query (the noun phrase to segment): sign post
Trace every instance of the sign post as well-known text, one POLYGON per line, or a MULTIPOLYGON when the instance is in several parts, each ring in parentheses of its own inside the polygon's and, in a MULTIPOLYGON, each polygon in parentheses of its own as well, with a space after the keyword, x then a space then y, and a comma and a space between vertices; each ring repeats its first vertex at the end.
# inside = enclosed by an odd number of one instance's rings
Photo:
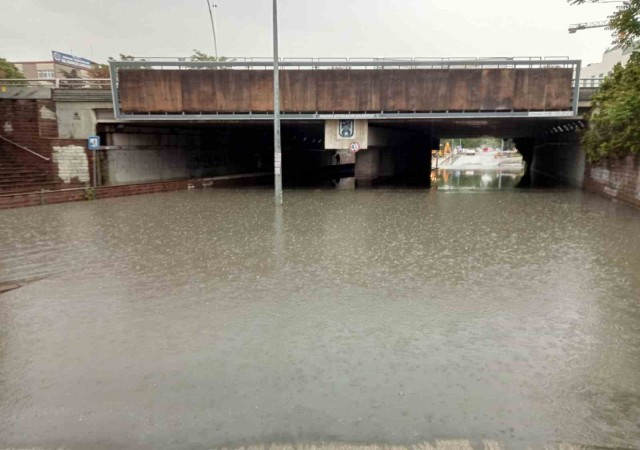
POLYGON ((87 143, 88 150, 92 151, 93 173, 93 184, 94 188, 97 187, 97 166, 96 162, 97 152, 100 147, 100 136, 89 136, 88 139, 88 145, 87 143))

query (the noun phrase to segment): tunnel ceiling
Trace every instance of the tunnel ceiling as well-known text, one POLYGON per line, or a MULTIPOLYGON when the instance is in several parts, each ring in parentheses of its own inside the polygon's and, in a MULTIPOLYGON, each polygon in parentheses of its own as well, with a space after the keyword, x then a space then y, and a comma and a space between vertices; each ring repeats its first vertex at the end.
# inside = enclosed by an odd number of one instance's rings
MULTIPOLYGON (((449 119, 381 120, 369 120, 369 126, 413 131, 436 137, 477 137, 487 135, 508 138, 536 136, 555 126, 576 122, 576 118, 483 118, 449 119)), ((249 127, 253 129, 271 128, 272 122, 266 121, 233 121, 165 122, 155 123, 151 122, 137 123, 133 121, 120 122, 110 121, 108 124, 117 128, 130 129, 137 126, 143 127, 176 128, 201 128, 212 129, 249 127)), ((283 121, 283 128, 302 132, 316 130, 324 125, 322 120, 308 121, 290 121, 283 121)))
POLYGON ((369 121, 369 126, 376 126, 417 131, 437 137, 478 137, 487 135, 508 138, 536 136, 555 126, 575 122, 576 118, 515 118, 473 119, 448 119, 405 121, 369 121))

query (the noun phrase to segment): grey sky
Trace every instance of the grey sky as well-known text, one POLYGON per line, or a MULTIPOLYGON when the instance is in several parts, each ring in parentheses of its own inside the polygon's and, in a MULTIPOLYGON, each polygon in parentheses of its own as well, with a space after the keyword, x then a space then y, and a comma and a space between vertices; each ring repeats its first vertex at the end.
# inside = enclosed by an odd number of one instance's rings
MULTIPOLYGON (((604 20, 615 4, 571 6, 563 0, 280 0, 280 54, 285 57, 322 56, 569 56, 582 59, 587 63, 596 62, 611 42, 610 32, 603 29, 586 30, 571 35, 566 31, 570 23, 604 20)), ((213 54, 210 23, 205 0, 0 0, 0 56, 15 61, 51 59, 51 50, 69 52, 103 62, 110 56, 126 53, 138 56, 188 56, 194 48, 213 54)), ((226 56, 271 56, 271 0, 213 0, 219 5, 216 10, 219 52, 226 56)))

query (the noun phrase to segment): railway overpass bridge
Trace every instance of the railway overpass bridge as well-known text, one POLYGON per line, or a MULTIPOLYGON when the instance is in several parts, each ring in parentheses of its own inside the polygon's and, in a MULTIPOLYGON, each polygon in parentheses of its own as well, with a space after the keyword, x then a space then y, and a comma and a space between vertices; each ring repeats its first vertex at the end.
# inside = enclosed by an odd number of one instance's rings
MULTIPOLYGON (((593 89, 591 80, 580 82, 580 61, 564 58, 414 59, 341 60, 282 60, 280 76, 283 129, 283 167, 286 181, 305 181, 325 172, 352 170, 359 184, 369 184, 386 178, 420 184, 429 183, 430 150, 437 147, 440 138, 489 135, 517 139, 518 146, 531 164, 536 146, 554 150, 553 138, 570 135, 582 125, 580 113, 593 89), (361 150, 354 154, 349 146, 357 141, 361 150)), ((57 120, 59 139, 83 141, 90 134, 100 133, 105 151, 99 154, 98 183, 112 184, 273 170, 272 134, 273 102, 271 61, 251 59, 218 63, 147 59, 143 61, 111 62, 111 80, 66 80, 63 86, 17 86, 0 93, 0 101, 23 98, 49 100, 44 111, 38 102, 39 120, 57 120)), ((16 126, 16 121, 0 119, 7 131, 16 126)), ((8 111, 7 119, 18 113, 8 111)))
MULTIPOLYGON (((364 185, 382 178, 398 178, 411 183, 427 183, 431 148, 437 148, 439 137, 491 135, 518 139, 524 153, 534 144, 531 138, 557 126, 579 122, 580 83, 573 83, 580 75, 580 61, 568 59, 511 58, 495 59, 412 59, 405 60, 285 60, 280 63, 281 117, 285 124, 284 167, 343 165, 354 164, 356 180, 364 185), (355 141, 361 150, 356 154, 348 150, 355 141)), ((234 128, 236 134, 258 134, 251 146, 257 146, 261 135, 268 142, 265 131, 273 117, 273 84, 272 61, 249 60, 216 63, 157 60, 110 62, 115 121, 154 127, 188 125, 193 131, 200 125, 209 130, 234 128)), ((270 164, 269 154, 253 151, 253 157, 270 164)))

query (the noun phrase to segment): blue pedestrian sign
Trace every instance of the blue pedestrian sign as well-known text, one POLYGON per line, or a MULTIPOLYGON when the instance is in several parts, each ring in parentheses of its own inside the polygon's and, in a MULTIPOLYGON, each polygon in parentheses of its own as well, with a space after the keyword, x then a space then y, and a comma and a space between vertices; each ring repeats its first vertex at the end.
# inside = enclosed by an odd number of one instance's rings
POLYGON ((88 149, 91 150, 99 150, 100 144, 100 137, 98 136, 92 136, 88 137, 88 149))

